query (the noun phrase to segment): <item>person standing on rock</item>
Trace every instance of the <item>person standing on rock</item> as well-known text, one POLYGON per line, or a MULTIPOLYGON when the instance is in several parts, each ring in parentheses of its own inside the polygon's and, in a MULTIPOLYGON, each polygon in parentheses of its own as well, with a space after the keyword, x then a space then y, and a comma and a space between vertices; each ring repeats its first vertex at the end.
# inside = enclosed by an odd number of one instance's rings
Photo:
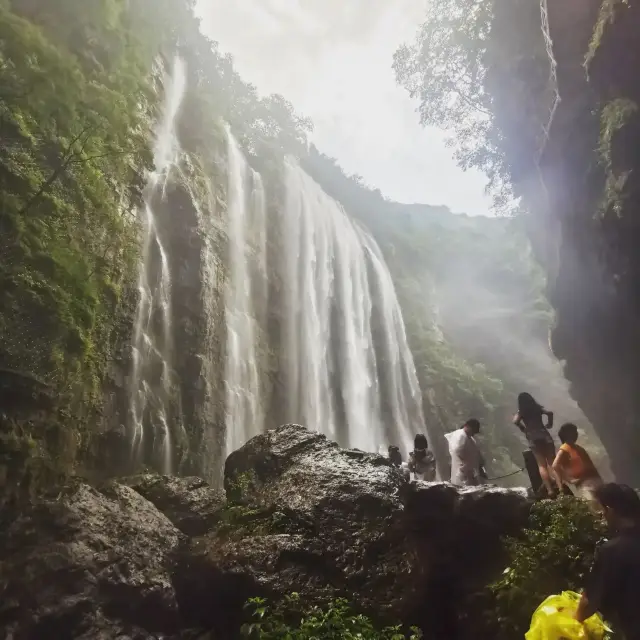
POLYGON ((422 434, 416 434, 414 441, 414 449, 409 455, 409 461, 408 465, 409 471, 414 474, 415 479, 430 482, 435 481, 436 475, 436 460, 434 454, 429 450, 426 436, 422 434))
POLYGON ((552 437, 549 431, 553 425, 553 413, 545 409, 528 393, 523 392, 518 395, 518 410, 513 419, 513 423, 518 427, 525 436, 536 461, 542 481, 550 498, 556 497, 558 492, 562 485, 552 468, 555 457, 555 448, 552 437), (547 420, 546 426, 543 421, 545 416, 547 420))
POLYGON ((484 461, 475 438, 480 431, 480 422, 474 417, 465 422, 462 428, 444 435, 448 441, 452 464, 451 469, 451 483, 460 486, 476 486, 488 478, 484 466, 484 461))
POLYGON ((575 615, 578 622, 583 622, 598 610, 613 625, 616 632, 616 639, 621 634, 627 640, 640 640, 640 497, 630 486, 608 483, 597 488, 594 493, 605 518, 614 535, 597 550, 593 566, 575 615))
POLYGON ((388 456, 392 466, 399 468, 403 474, 403 475, 408 482, 410 479, 410 472, 408 467, 406 463, 402 459, 402 455, 398 446, 390 445, 388 448, 388 456))

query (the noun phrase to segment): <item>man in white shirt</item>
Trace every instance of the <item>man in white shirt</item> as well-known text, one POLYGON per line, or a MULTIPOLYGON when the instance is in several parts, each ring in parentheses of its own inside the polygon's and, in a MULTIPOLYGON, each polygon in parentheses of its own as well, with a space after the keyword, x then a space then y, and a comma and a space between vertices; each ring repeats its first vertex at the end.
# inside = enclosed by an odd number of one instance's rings
POLYGON ((480 424, 477 419, 471 418, 461 428, 445 435, 448 441, 450 454, 452 462, 451 475, 451 483, 460 486, 475 486, 487 479, 484 462, 475 438, 480 430, 480 424))

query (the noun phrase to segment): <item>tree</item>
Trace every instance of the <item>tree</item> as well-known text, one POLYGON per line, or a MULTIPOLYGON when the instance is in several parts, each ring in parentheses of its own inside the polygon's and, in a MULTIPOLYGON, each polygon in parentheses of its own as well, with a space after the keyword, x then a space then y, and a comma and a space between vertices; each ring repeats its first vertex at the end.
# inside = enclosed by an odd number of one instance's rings
POLYGON ((449 143, 455 150, 455 158, 464 169, 475 168, 484 172, 489 180, 488 189, 495 195, 495 205, 504 209, 511 201, 512 195, 522 196, 522 181, 531 173, 544 118, 548 113, 550 96, 544 91, 549 75, 549 63, 541 33, 538 3, 524 0, 433 0, 428 6, 426 17, 413 44, 401 46, 395 54, 393 65, 397 80, 417 101, 422 125, 442 128, 450 134, 449 143), (513 130, 522 147, 531 147, 531 154, 512 154, 508 145, 513 145, 513 130))

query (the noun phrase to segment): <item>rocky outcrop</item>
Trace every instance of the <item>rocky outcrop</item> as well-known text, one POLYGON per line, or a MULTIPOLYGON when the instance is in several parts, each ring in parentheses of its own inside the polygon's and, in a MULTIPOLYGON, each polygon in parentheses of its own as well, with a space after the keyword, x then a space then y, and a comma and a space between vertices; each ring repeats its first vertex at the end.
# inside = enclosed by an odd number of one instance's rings
POLYGON ((252 578, 259 593, 279 596, 295 590, 311 602, 342 594, 376 617, 415 623, 426 629, 455 620, 458 611, 449 609, 443 616, 441 606, 451 606, 451 595, 459 592, 461 598, 486 582, 500 564, 500 536, 517 531, 526 516, 528 501, 522 492, 485 488, 460 491, 447 484, 408 484, 384 457, 341 449, 323 436, 294 425, 287 425, 257 437, 227 459, 225 470, 225 488, 239 515, 253 510, 255 519, 231 534, 217 529, 197 543, 202 562, 231 573, 252 578), (473 549, 482 548, 481 558, 473 549), (472 534, 475 544, 468 544, 472 534))
POLYGON ((500 537, 518 531, 527 517, 529 503, 524 491, 484 487, 460 491, 448 484, 411 484, 381 456, 341 449, 323 436, 295 425, 287 425, 255 438, 228 458, 225 473, 227 500, 200 479, 142 475, 96 489, 75 483, 21 511, 3 512, 0 533, 0 636, 17 640, 43 637, 88 638, 179 638, 192 637, 234 639, 246 614, 242 608, 249 597, 260 595, 274 599, 296 591, 308 605, 342 595, 376 620, 419 624, 430 637, 452 637, 457 623, 462 637, 474 637, 457 619, 468 598, 502 570, 500 537))
POLYGON ((161 512, 183 533, 190 536, 195 536, 204 534, 213 528, 219 521, 219 513, 225 502, 224 492, 213 488, 202 479, 194 477, 183 478, 147 474, 123 479, 122 482, 136 491, 150 502, 161 512))
POLYGON ((550 130, 549 139, 540 163, 549 197, 548 219, 539 221, 536 241, 543 255, 555 254, 553 261, 545 260, 550 276, 549 297, 556 311, 556 325, 552 334, 552 348, 559 359, 566 361, 565 374, 571 383, 571 392, 596 428, 609 454, 618 479, 640 486, 640 431, 636 425, 640 406, 635 387, 640 371, 635 354, 640 344, 640 333, 638 329, 640 269, 636 248, 640 230, 635 212, 640 201, 637 174, 640 164, 637 150, 640 132, 637 108, 640 92, 636 71, 640 49, 634 39, 640 25, 638 3, 615 0, 571 0, 565 3, 549 3, 549 18, 561 100, 550 130))
POLYGON ((175 593, 171 580, 169 559, 181 541, 181 533, 147 501, 130 488, 115 484, 99 491, 78 483, 17 514, 3 513, 0 535, 0 636, 12 640, 49 637, 66 638, 155 638, 157 633, 171 634, 180 630, 180 617, 175 593))

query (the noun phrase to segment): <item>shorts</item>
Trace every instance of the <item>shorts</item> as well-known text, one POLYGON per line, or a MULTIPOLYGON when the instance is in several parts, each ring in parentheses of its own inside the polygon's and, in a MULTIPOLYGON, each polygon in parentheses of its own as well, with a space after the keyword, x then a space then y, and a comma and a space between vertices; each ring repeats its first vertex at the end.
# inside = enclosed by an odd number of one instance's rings
POLYGON ((555 446, 552 439, 550 438, 542 438, 531 441, 529 441, 529 445, 530 449, 534 454, 537 453, 547 458, 549 458, 555 455, 555 446))

